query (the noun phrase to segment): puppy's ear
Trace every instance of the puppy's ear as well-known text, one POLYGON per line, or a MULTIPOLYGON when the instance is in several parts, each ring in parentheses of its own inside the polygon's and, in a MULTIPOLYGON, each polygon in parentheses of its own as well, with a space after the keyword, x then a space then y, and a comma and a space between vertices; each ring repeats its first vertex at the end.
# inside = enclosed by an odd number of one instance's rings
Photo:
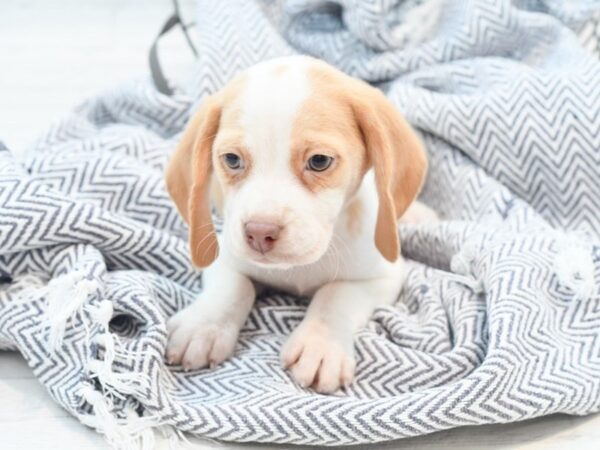
POLYGON ((379 200, 379 204, 375 235, 376 247, 387 260, 393 262, 400 256, 400 245, 397 230, 397 221, 417 196, 423 183, 427 168, 427 159, 423 144, 413 129, 390 102, 386 98, 381 91, 362 82, 357 82, 361 86, 354 91, 353 110, 364 140, 368 159, 373 168, 379 200))
POLYGON ((182 137, 170 160, 166 170, 166 183, 168 192, 174 201, 179 212, 189 226, 189 243, 192 262, 197 266, 202 268, 211 264, 217 257, 219 248, 212 220, 209 190, 212 170, 212 146, 219 127, 221 107, 218 101, 213 97, 209 97, 202 105, 186 126, 182 137))

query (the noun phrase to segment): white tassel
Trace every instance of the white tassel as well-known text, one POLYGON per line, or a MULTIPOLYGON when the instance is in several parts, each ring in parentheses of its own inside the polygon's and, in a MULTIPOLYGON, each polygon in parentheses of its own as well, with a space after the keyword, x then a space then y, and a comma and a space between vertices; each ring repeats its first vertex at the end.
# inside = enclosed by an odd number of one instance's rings
POLYGON ((127 411, 127 417, 122 419, 117 418, 110 410, 108 400, 104 398, 102 394, 89 385, 84 385, 80 391, 81 397, 93 407, 94 414, 80 416, 80 420, 85 424, 95 429, 103 434, 110 445, 115 449, 132 450, 150 450, 154 447, 155 441, 153 427, 161 426, 156 417, 139 417, 132 408, 127 411))
POLYGON ((591 249, 583 244, 572 241, 566 243, 557 253, 554 262, 554 270, 561 284, 569 288, 574 292, 576 300, 584 300, 590 298, 594 293, 595 288, 594 273, 594 264, 591 249))
POLYGON ((108 331, 109 324, 114 314, 114 310, 112 302, 108 300, 103 300, 100 302, 91 309, 90 314, 95 321, 97 323, 102 326, 108 331))
POLYGON ((91 376, 97 378, 100 382, 104 391, 110 395, 123 399, 129 394, 139 397, 147 396, 151 389, 149 377, 141 373, 120 373, 112 371, 112 361, 106 359, 101 361, 93 359, 88 362, 87 368, 91 376))
POLYGON ((154 429, 160 434, 162 438, 166 439, 169 450, 175 450, 181 448, 182 444, 188 446, 192 445, 185 435, 182 431, 172 426, 168 425, 162 425, 154 429))
POLYGON ((90 326, 98 325, 106 331, 94 337, 93 341, 104 348, 103 360, 92 359, 87 362, 87 369, 92 377, 97 378, 104 392, 97 391, 90 385, 83 385, 80 392, 83 399, 93 407, 94 414, 80 416, 80 421, 104 434, 109 444, 114 448, 127 450, 134 449, 151 450, 155 444, 153 428, 161 425, 156 417, 140 417, 132 410, 128 411, 127 418, 119 419, 111 411, 112 399, 116 397, 125 401, 126 395, 147 396, 151 385, 149 376, 139 373, 118 373, 113 371, 113 364, 117 354, 122 353, 116 350, 117 342, 115 336, 109 332, 109 324, 114 314, 112 301, 104 300, 95 305, 86 305, 89 296, 101 288, 96 280, 87 279, 81 271, 75 271, 50 281, 42 291, 47 303, 46 319, 49 329, 49 343, 52 350, 61 347, 67 323, 75 314, 80 313, 86 332, 86 344, 92 344, 90 326), (89 314, 89 319, 82 314, 84 306, 89 314))
POLYGON ((124 399, 125 395, 132 394, 138 396, 147 396, 151 389, 151 385, 149 377, 141 373, 118 373, 113 370, 113 364, 117 354, 115 336, 109 332, 109 324, 114 312, 112 302, 104 299, 89 312, 96 323, 105 329, 105 333, 99 334, 94 338, 94 343, 104 346, 104 355, 103 360, 92 359, 87 363, 87 368, 91 375, 99 380, 105 392, 109 395, 124 399))
POLYGON ((152 427, 147 424, 154 419, 148 418, 140 418, 134 410, 131 407, 127 412, 128 419, 130 420, 130 428, 132 428, 133 433, 138 434, 140 438, 141 450, 153 450, 155 447, 155 436, 154 431, 152 427), (135 429, 137 425, 139 429, 135 429))
POLYGON ((94 413, 93 417, 88 416, 84 422, 88 425, 93 427, 98 431, 102 432, 109 443, 114 448, 129 448, 133 449, 138 447, 133 445, 128 445, 132 438, 126 435, 123 428, 119 423, 117 419, 111 412, 101 393, 95 390, 90 385, 86 385, 81 388, 80 393, 83 398, 93 407, 94 413))
MULTIPOLYGON (((114 313, 113 303, 108 300, 104 300, 94 305, 87 305, 86 309, 89 315, 91 324, 84 318, 84 324, 86 328, 86 343, 91 344, 89 329, 90 325, 98 325, 105 332, 95 335, 92 341, 104 348, 103 360, 89 359, 86 367, 91 376, 99 381, 102 392, 97 391, 90 385, 83 386, 80 392, 82 396, 93 408, 95 414, 80 416, 81 421, 91 427, 104 434, 107 440, 112 447, 125 450, 134 449, 151 450, 155 445, 155 438, 153 428, 161 425, 156 417, 139 417, 133 409, 127 410, 127 418, 119 419, 113 414, 110 407, 114 398, 118 398, 125 401, 127 394, 145 398, 151 390, 151 384, 148 376, 141 373, 118 373, 113 370, 113 366, 116 356, 125 352, 117 350, 118 342, 117 337, 110 332, 109 325, 114 313)), ((77 282, 81 292, 89 290, 93 286, 85 283, 86 279, 82 279, 77 282)), ((83 301, 76 310, 80 310, 83 305, 83 301)))
POLYGON ((81 309, 90 295, 99 289, 99 283, 95 280, 86 279, 84 274, 80 271, 76 270, 72 272, 56 278, 49 282, 44 291, 47 306, 46 315, 46 323, 49 328, 49 350, 54 351, 62 345, 65 331, 67 323, 76 313, 81 312, 81 309))

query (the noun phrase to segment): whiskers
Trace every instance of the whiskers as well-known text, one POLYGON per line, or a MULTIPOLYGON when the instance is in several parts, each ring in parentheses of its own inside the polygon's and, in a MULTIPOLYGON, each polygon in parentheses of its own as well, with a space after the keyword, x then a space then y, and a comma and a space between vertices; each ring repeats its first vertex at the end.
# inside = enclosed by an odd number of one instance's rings
POLYGON ((208 222, 194 227, 194 230, 197 232, 205 228, 210 227, 214 228, 204 236, 200 241, 195 244, 194 250, 194 254, 198 253, 206 240, 214 236, 214 240, 205 248, 201 255, 201 259, 204 260, 207 255, 213 249, 217 246, 217 257, 220 250, 218 244, 217 234, 215 230, 212 222, 208 222))

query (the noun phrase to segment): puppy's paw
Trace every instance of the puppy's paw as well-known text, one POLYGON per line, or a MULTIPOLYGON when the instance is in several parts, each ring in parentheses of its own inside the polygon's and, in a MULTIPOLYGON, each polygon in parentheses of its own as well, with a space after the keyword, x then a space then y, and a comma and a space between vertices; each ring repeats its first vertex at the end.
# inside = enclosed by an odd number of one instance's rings
POLYGON ((166 352, 166 359, 169 364, 181 364, 185 371, 194 370, 210 366, 212 368, 225 360, 233 354, 239 333, 237 326, 223 321, 207 320, 195 304, 192 305, 173 316, 167 323, 168 341, 166 352))
POLYGON ((341 387, 347 387, 352 381, 354 375, 355 365, 353 342, 353 337, 351 333, 336 332, 324 324, 316 322, 302 322, 292 334, 282 349, 281 357, 284 367, 289 368, 293 377, 301 386, 306 387, 313 386, 319 393, 333 393, 341 387))

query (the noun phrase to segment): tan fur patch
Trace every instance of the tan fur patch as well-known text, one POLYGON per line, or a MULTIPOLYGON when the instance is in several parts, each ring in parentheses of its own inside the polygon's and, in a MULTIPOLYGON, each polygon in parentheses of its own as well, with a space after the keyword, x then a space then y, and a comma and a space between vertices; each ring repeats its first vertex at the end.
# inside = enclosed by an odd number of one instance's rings
MULTIPOLYGON (((313 60, 309 72, 314 93, 303 105, 294 127, 292 164, 296 174, 310 190, 316 191, 324 187, 332 187, 340 185, 344 179, 349 180, 352 187, 356 188, 368 167, 373 168, 379 201, 375 238, 376 246, 388 261, 394 261, 399 257, 400 250, 397 228, 397 221, 417 195, 424 179, 427 163, 424 147, 418 136, 398 111, 385 97, 381 91, 359 80, 353 79, 321 61, 313 60), (306 159, 307 148, 318 153, 320 146, 336 153, 339 164, 331 169, 317 174, 307 171, 298 163, 304 159, 300 156, 303 151, 306 159)), ((351 195, 355 192, 351 188, 347 194, 351 195)))
POLYGON ((360 199, 356 198, 351 200, 349 204, 346 207, 346 211, 345 211, 347 218, 346 225, 348 230, 351 234, 358 235, 361 230, 361 217, 363 213, 363 205, 360 199))
POLYGON ((252 166, 252 161, 248 152, 244 146, 244 137, 241 124, 242 97, 241 93, 244 87, 246 80, 245 76, 240 76, 225 87, 219 94, 223 107, 220 124, 219 131, 214 141, 212 159, 217 178, 221 183, 221 188, 223 199, 227 194, 227 186, 232 185, 241 181, 250 173, 252 166), (244 160, 245 169, 238 172, 233 171, 225 165, 222 156, 224 153, 234 153, 240 156, 244 160))
POLYGON ((343 95, 344 83, 336 72, 330 73, 328 66, 318 62, 307 71, 311 82, 312 95, 303 104, 299 111, 293 126, 291 164, 295 174, 309 190, 316 192, 325 188, 333 188, 348 182, 352 188, 348 195, 353 194, 366 170, 367 164, 361 134, 349 104, 343 95), (322 172, 306 171, 306 161, 315 154, 324 154, 334 158, 334 162, 330 168, 322 172))

